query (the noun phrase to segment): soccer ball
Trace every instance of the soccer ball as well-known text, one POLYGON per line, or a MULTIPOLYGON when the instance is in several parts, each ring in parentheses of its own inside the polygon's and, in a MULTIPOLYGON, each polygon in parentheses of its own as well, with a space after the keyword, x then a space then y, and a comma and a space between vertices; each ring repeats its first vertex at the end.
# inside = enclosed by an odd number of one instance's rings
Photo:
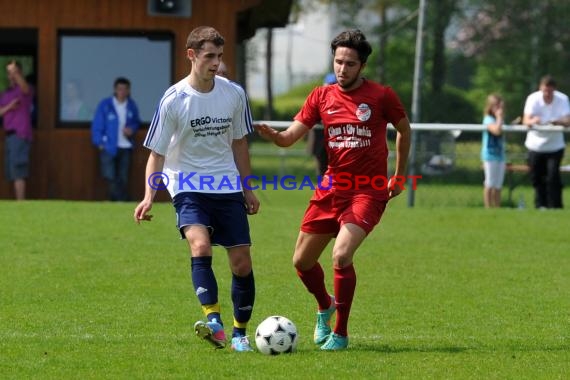
POLYGON ((270 316, 260 323, 256 330, 255 337, 255 342, 258 349, 261 353, 268 355, 278 355, 282 353, 290 353, 294 352, 296 348, 298 335, 296 327, 292 321, 285 317, 281 316, 270 316))

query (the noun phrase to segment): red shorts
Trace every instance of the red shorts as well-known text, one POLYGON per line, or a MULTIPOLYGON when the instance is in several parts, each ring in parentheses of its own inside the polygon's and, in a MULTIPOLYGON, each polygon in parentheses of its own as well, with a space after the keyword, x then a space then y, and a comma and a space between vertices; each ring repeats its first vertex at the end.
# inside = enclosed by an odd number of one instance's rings
POLYGON ((317 189, 310 202, 303 219, 300 230, 307 233, 322 234, 338 234, 340 228, 343 224, 350 223, 357 225, 363 229, 368 235, 379 222, 387 205, 387 200, 378 200, 373 194, 332 191, 326 191, 317 189))

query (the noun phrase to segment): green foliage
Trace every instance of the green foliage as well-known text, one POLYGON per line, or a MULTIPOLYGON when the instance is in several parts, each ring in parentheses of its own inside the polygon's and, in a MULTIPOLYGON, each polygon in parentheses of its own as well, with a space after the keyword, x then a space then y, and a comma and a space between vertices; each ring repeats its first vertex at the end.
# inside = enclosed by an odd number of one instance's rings
POLYGON ((264 119, 264 111, 266 106, 266 102, 261 100, 254 99, 250 99, 250 106, 252 114, 253 119, 256 120, 260 120, 264 119))
MULTIPOLYGON (((322 80, 316 80, 316 81, 305 83, 292 88, 287 94, 275 97, 277 102, 284 99, 296 97, 298 99, 305 99, 312 90, 316 87, 322 85, 322 80)), ((324 78, 324 73, 323 76, 324 78)))
MULTIPOLYGON (((307 83, 294 87, 288 92, 275 97, 274 100, 274 120, 289 121, 296 115, 304 103, 305 99, 314 88, 322 84, 321 80, 307 83)), ((260 120, 264 118, 264 112, 266 105, 266 101, 252 100, 251 103, 252 112, 254 120, 260 120)))
POLYGON ((505 117, 507 121, 511 121, 522 114, 526 97, 533 90, 528 88, 527 80, 521 78, 525 77, 525 73, 520 71, 525 68, 510 64, 494 70, 491 66, 481 65, 477 66, 477 71, 473 79, 473 87, 469 92, 469 98, 473 103, 478 104, 480 109, 482 110, 486 101, 487 96, 491 93, 498 93, 505 99, 505 117), (517 74, 520 79, 514 79, 517 74))
MULTIPOLYGON (((541 75, 550 74, 557 78, 561 92, 570 92, 570 77, 567 69, 570 58, 570 29, 566 26, 570 15, 570 3, 566 1, 549 1, 538 3, 528 0, 515 1, 503 0, 446 0, 428 4, 424 45, 424 73, 421 88, 423 100, 421 121, 473 122, 478 119, 486 97, 489 93, 498 92, 505 98, 507 117, 509 121, 521 115, 526 97, 531 92, 536 90, 541 75), (437 91, 443 79, 444 83, 443 95, 437 91), (445 57, 444 63, 438 63, 436 57, 445 57), (445 44, 439 43, 443 35, 445 30, 445 44), (466 92, 457 91, 451 88, 460 88, 466 92)), ((338 0, 308 0, 309 3, 322 2, 335 5, 341 11, 340 22, 354 28, 359 15, 372 12, 379 16, 382 9, 386 9, 391 17, 387 18, 386 24, 365 29, 366 25, 361 26, 375 48, 364 73, 367 78, 378 80, 379 71, 384 71, 385 82, 396 90, 408 110, 411 105, 416 28, 417 18, 401 23, 419 7, 416 0, 395 1, 385 0, 356 0, 347 2, 338 0), (387 40, 385 62, 380 62, 378 58, 381 37, 387 40)))
POLYGON ((467 96, 466 91, 449 86, 445 86, 442 93, 438 94, 434 94, 423 98, 422 105, 422 122, 431 123, 435 122, 442 123, 479 123, 481 118, 479 109, 472 104, 467 96))
POLYGON ((469 11, 457 18, 463 34, 471 37, 459 41, 459 50, 475 63, 472 81, 473 98, 483 99, 490 92, 497 92, 504 96, 509 120, 521 115, 526 97, 531 92, 537 89, 539 78, 547 72, 558 79, 560 91, 567 92, 570 87, 570 80, 568 75, 567 64, 570 54, 569 50, 562 48, 570 43, 570 31, 567 27, 567 21, 570 16, 570 3, 561 1, 551 1, 539 3, 523 0, 515 2, 487 0, 483 1, 467 1, 469 11))
MULTIPOLYGON (((414 60, 407 57, 414 57, 414 45, 410 43, 410 36, 405 37, 395 37, 390 39, 386 51, 386 61, 382 62, 385 72, 386 84, 391 86, 397 93, 402 94, 402 102, 408 106, 411 102, 411 97, 413 82, 414 60)), ((378 56, 380 50, 375 45, 364 71, 364 76, 373 80, 379 80, 377 73, 377 68, 381 63, 378 56)))

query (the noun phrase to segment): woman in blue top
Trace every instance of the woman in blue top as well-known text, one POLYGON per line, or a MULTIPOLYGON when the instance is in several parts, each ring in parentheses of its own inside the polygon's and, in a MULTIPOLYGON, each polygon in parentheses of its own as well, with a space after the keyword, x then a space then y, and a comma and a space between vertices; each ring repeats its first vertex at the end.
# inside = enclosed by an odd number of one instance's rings
POLYGON ((483 125, 487 128, 483 131, 481 157, 484 167, 484 191, 483 195, 484 201, 485 208, 500 207, 501 195, 501 189, 503 184, 505 172, 505 143, 504 136, 502 132, 504 103, 502 97, 496 94, 492 94, 487 97, 486 105, 484 111, 483 125))

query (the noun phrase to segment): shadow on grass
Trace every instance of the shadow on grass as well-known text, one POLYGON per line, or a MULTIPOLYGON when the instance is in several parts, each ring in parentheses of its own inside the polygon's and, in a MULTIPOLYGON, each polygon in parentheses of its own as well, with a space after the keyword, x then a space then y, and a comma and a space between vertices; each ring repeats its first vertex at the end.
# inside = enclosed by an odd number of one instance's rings
POLYGON ((433 346, 429 347, 423 346, 394 346, 385 344, 363 343, 359 343, 354 345, 351 345, 350 350, 359 351, 371 351, 391 354, 416 352, 421 353, 447 353, 451 354, 456 353, 460 353, 474 349, 474 347, 446 346, 433 346))
POLYGON ((550 345, 530 345, 526 346, 518 345, 512 345, 490 346, 486 345, 476 346, 407 346, 369 343, 359 343, 350 346, 348 351, 364 351, 377 352, 389 354, 408 353, 439 353, 456 354, 470 351, 485 352, 536 352, 563 352, 570 351, 570 344, 550 345))

